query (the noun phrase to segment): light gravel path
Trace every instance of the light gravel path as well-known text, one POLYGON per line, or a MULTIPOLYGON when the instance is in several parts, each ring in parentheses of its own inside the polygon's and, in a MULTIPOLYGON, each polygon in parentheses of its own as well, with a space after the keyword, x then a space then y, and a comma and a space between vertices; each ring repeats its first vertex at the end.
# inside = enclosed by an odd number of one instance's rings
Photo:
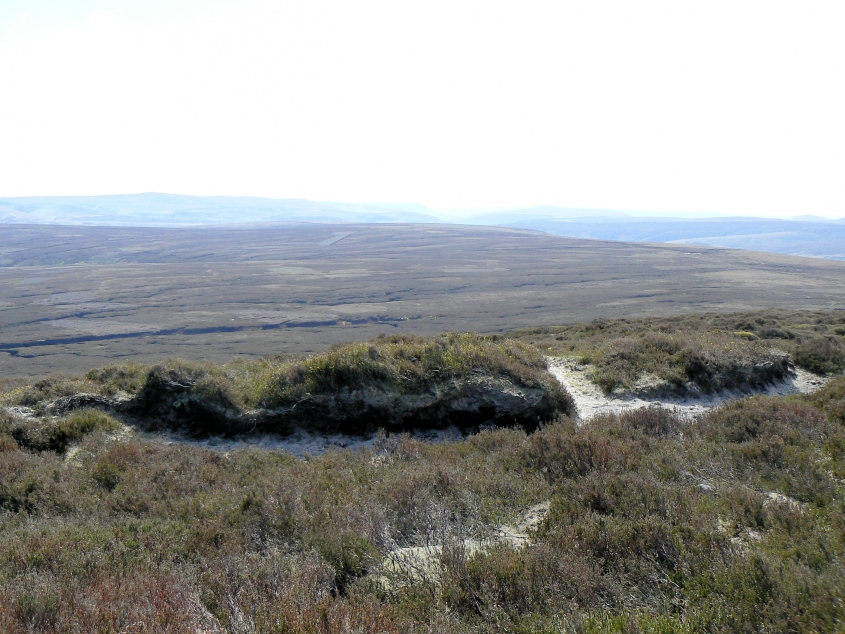
POLYGON ((732 390, 698 397, 652 397, 634 394, 615 394, 605 395, 600 388, 591 382, 591 366, 577 363, 569 358, 547 358, 549 371, 567 390, 574 399, 579 420, 583 422, 598 414, 617 413, 654 405, 667 408, 687 417, 694 416, 729 401, 747 397, 753 394, 784 395, 799 393, 810 393, 824 386, 831 379, 799 369, 794 369, 794 375, 783 381, 753 392, 732 390))

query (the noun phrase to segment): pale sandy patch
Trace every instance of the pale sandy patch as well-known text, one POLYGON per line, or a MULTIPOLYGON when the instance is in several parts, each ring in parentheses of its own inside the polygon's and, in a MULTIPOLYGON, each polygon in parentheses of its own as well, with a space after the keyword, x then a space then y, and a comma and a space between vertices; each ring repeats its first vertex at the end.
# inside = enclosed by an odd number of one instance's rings
POLYGON ((769 385, 764 389, 752 391, 729 390, 714 394, 680 397, 670 396, 654 397, 642 394, 620 393, 604 394, 600 388, 591 382, 592 368, 589 364, 579 364, 570 358, 547 358, 549 371, 567 390, 575 402, 579 420, 583 422, 596 415, 618 413, 650 406, 661 406, 684 416, 691 417, 730 401, 747 397, 753 394, 782 395, 801 393, 810 393, 823 387, 832 378, 817 375, 797 368, 793 370, 793 374, 784 381, 769 385))

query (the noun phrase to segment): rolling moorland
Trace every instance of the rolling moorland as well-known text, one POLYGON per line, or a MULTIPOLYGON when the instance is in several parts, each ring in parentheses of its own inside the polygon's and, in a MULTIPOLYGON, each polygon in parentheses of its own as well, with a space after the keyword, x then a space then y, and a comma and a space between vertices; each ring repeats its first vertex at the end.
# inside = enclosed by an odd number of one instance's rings
POLYGON ((49 224, 156 227, 175 227, 240 224, 247 218, 252 222, 391 223, 451 223, 500 226, 537 230, 563 236, 606 240, 692 244, 844 260, 845 218, 831 219, 805 215, 787 219, 748 217, 703 217, 699 214, 649 217, 616 210, 544 206, 488 212, 435 212, 419 204, 359 204, 291 199, 191 196, 160 193, 126 195, 11 198, 0 198, 0 224, 49 224))
POLYGON ((0 631, 285 632, 835 631, 843 626, 845 589, 845 266, 840 262, 702 247, 645 245, 562 238, 528 230, 434 225, 285 225, 164 229, 6 225, 0 242, 0 631), (557 360, 571 362, 608 399, 642 398, 655 406, 589 417, 550 369, 557 360), (347 436, 349 446, 300 455, 284 450, 284 439, 301 434, 347 436), (680 398, 703 404, 725 394, 729 400, 693 416, 658 404, 680 398), (807 393, 792 388, 795 372, 812 373, 820 389, 807 393), (753 396, 772 386, 786 386, 787 396, 753 396), (243 440, 279 437, 274 448, 243 440), (437 442, 425 441, 431 431, 449 432, 437 442))
POLYGON ((158 228, 4 225, 0 234, 0 371, 5 376, 43 375, 55 372, 79 372, 125 359, 148 363, 169 357, 222 362, 238 357, 252 359, 272 353, 318 353, 333 344, 401 333, 432 335, 446 330, 496 332, 543 325, 589 321, 597 317, 667 316, 706 311, 726 312, 777 307, 788 309, 830 309, 845 306, 845 266, 841 262, 693 246, 665 246, 562 238, 528 230, 428 224, 341 225, 296 223, 240 227, 158 228))
POLYGON ((493 335, 386 336, 308 356, 285 355, 221 365, 174 360, 152 365, 124 363, 75 375, 0 382, 0 626, 4 631, 557 632, 837 631, 845 620, 845 311, 765 311, 652 319, 607 319, 493 335), (787 380, 793 368, 827 375, 825 387, 808 395, 743 397, 692 417, 657 407, 578 420, 571 398, 546 370, 547 358, 570 357, 592 368, 591 379, 609 393, 633 393, 645 375, 661 379, 661 389, 695 396, 728 390, 749 395, 763 384, 787 380), (327 397, 344 415, 330 422, 357 434, 376 434, 371 445, 298 458, 286 452, 249 448, 223 452, 160 435, 170 429, 192 437, 243 432, 242 422, 285 434, 295 425, 325 430, 327 397), (458 442, 428 443, 407 432, 418 426, 459 425, 468 436, 458 442), (497 426, 478 429, 486 418, 497 426))

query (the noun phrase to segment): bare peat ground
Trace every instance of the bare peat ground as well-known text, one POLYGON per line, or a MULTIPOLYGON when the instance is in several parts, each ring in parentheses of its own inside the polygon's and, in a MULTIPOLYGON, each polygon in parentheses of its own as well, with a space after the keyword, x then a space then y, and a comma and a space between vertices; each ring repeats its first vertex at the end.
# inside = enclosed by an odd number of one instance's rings
POLYGON ((0 229, 0 376, 29 376, 60 372, 79 372, 121 360, 154 361, 169 357, 220 361, 278 353, 316 352, 334 343, 368 339, 386 331, 432 334, 446 330, 494 332, 540 325, 585 321, 598 317, 665 316, 707 311, 736 311, 769 308, 829 309, 845 307, 845 263, 705 247, 638 244, 563 238, 525 230, 445 225, 365 225, 281 224, 222 228, 164 229, 4 225, 0 229))
POLYGON ((580 364, 574 360, 562 358, 549 358, 549 371, 564 386, 575 402, 579 420, 582 424, 598 414, 616 414, 644 407, 658 406, 666 408, 683 417, 694 416, 728 402, 756 394, 774 395, 808 394, 819 390, 831 380, 834 376, 820 376, 799 368, 793 369, 792 376, 783 381, 768 385, 765 389, 755 390, 728 390, 697 396, 679 396, 665 395, 660 397, 643 393, 624 392, 620 393, 604 394, 601 389, 590 381, 591 375, 589 366, 580 364))
MULTIPOLYGON (((793 375, 784 381, 769 385, 764 389, 744 390, 728 390, 700 396, 661 396, 624 392, 607 395, 591 382, 589 367, 583 366, 572 360, 561 358, 549 358, 549 371, 564 387, 574 400, 579 424, 585 423, 595 416, 602 414, 617 414, 645 407, 663 407, 683 417, 692 417, 706 412, 728 402, 756 395, 782 396, 793 394, 810 394, 820 389, 832 380, 833 376, 820 376, 799 368, 793 369, 793 375)), ((333 449, 372 447, 381 441, 381 433, 362 436, 339 433, 327 434, 303 431, 284 436, 268 434, 227 437, 217 436, 199 439, 176 433, 140 433, 143 438, 161 440, 167 443, 184 443, 226 453, 250 447, 284 451, 300 456, 319 454, 333 449)), ((467 436, 455 426, 441 430, 431 429, 412 430, 410 434, 413 438, 434 443, 461 441, 467 436)), ((485 429, 493 426, 481 426, 485 429)))

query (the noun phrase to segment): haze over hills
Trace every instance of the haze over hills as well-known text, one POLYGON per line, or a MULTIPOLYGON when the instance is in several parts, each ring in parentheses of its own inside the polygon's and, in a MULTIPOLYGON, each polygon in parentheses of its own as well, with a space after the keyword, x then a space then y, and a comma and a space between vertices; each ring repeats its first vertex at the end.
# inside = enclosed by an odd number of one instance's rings
POLYGON ((845 219, 826 219, 818 216, 804 215, 789 219, 750 217, 705 217, 701 214, 678 212, 672 216, 646 216, 620 210, 542 206, 518 209, 440 214, 422 205, 395 203, 364 204, 250 197, 192 196, 155 193, 125 195, 10 198, 0 199, 0 224, 44 224, 161 227, 289 222, 338 223, 442 223, 499 226, 537 230, 561 236, 635 242, 683 243, 845 260, 845 219))
POLYGON ((630 214, 622 211, 607 209, 577 208, 561 207, 544 205, 521 209, 500 210, 460 215, 457 219, 468 224, 515 226, 523 222, 531 222, 539 220, 584 219, 609 219, 631 218, 630 214))
POLYGON ((843 260, 845 256, 845 218, 829 219, 812 215, 803 215, 788 219, 756 217, 709 217, 705 215, 679 212, 672 216, 645 216, 614 210, 541 206, 479 214, 462 219, 469 224, 480 224, 537 230, 561 236, 631 242, 679 243, 721 247, 843 260))
POLYGON ((788 219, 753 217, 709 217, 698 214, 679 213, 674 216, 644 216, 606 209, 567 208, 543 206, 481 214, 464 218, 465 223, 531 229, 568 237, 637 242, 690 244, 845 260, 845 218, 829 219, 811 215, 803 215, 788 219))
POLYGON ((177 226, 234 224, 248 222, 283 222, 300 221, 341 223, 349 222, 438 222, 425 206, 408 204, 359 204, 312 201, 304 199, 278 199, 251 197, 190 196, 161 193, 143 193, 126 195, 0 198, 0 223, 126 226, 177 226))
POLYGON ((585 218, 569 220, 527 219, 508 223, 507 226, 533 229, 562 236, 635 242, 680 243, 722 247, 845 260, 845 222, 829 220, 788 220, 761 218, 716 218, 696 219, 619 217, 611 219, 585 218))

